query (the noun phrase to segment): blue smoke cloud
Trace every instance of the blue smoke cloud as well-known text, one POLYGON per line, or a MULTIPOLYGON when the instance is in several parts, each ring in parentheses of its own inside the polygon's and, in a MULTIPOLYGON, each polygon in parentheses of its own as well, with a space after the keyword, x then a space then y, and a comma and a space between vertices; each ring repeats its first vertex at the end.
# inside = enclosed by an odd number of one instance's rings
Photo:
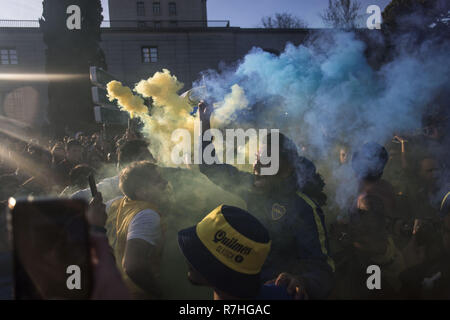
MULTIPOLYGON (((235 69, 218 72, 209 70, 203 74, 202 81, 194 84, 194 86, 206 85, 207 101, 221 101, 235 83, 243 88, 250 103, 248 109, 239 111, 235 127, 250 126, 254 127, 277 128, 290 137, 299 145, 305 147, 308 155, 315 161, 327 160, 337 143, 343 143, 353 150, 370 140, 384 145, 397 133, 411 132, 420 128, 422 112, 439 92, 449 87, 450 63, 449 44, 429 41, 408 52, 399 50, 395 59, 376 71, 369 65, 365 56, 366 44, 360 40, 353 33, 331 32, 319 36, 312 41, 299 46, 288 44, 283 53, 277 56, 256 48, 247 54, 235 69)), ((339 206, 344 207, 355 191, 355 183, 349 182, 344 186, 338 184, 339 206)), ((338 168, 333 164, 329 164, 330 180, 348 179, 349 172, 338 168)))

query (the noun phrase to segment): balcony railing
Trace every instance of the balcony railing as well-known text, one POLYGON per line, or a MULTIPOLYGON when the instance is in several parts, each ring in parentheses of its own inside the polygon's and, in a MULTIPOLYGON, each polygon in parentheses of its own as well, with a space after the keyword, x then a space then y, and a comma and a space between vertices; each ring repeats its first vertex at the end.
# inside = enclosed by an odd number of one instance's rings
MULTIPOLYGON (((230 20, 109 20, 101 22, 101 28, 127 28, 134 29, 138 28, 147 29, 185 28, 196 27, 206 27, 210 28, 221 27, 230 27, 230 20)), ((0 28, 39 28, 39 20, 0 20, 0 28)))
POLYGON ((39 21, 37 20, 0 20, 0 28, 39 28, 39 21))
POLYGON ((147 29, 170 28, 175 28, 198 27, 206 27, 210 28, 215 27, 229 27, 230 23, 229 20, 112 20, 110 21, 103 21, 101 25, 102 28, 143 28, 147 29))

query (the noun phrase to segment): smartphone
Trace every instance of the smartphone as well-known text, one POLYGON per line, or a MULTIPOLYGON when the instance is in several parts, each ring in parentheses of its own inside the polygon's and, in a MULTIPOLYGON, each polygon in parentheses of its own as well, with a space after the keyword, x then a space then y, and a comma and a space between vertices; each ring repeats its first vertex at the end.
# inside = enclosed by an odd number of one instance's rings
POLYGON ((89 299, 91 295, 92 283, 92 273, 89 238, 89 229, 85 214, 88 204, 83 200, 59 199, 17 200, 10 198, 8 206, 8 224, 12 242, 13 254, 14 289, 14 298, 20 300, 63 299, 89 299))
POLYGON ((92 174, 91 173, 88 177, 89 184, 92 197, 95 197, 97 194, 97 190, 94 175, 92 174))

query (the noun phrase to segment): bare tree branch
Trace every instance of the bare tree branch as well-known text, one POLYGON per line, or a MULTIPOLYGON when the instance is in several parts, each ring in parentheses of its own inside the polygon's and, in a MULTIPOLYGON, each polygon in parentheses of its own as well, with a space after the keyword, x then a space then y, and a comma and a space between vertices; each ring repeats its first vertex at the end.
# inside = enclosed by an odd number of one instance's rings
POLYGON ((328 6, 323 13, 319 14, 325 24, 330 27, 346 29, 350 29, 358 27, 358 21, 362 15, 360 14, 361 4, 358 0, 329 0, 328 6))
POLYGON ((261 19, 262 26, 265 28, 280 28, 292 29, 307 28, 307 23, 300 18, 288 13, 277 13, 272 16, 266 16, 261 19))

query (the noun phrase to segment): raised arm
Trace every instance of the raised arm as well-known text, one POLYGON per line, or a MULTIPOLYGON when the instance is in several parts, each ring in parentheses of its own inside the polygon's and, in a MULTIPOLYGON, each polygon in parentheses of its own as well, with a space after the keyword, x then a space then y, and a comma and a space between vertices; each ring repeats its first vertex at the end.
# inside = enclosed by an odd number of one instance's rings
MULTIPOLYGON (((199 166, 200 171, 208 177, 208 179, 225 190, 242 196, 244 192, 249 191, 253 182, 253 178, 252 174, 238 170, 237 168, 229 164, 224 163, 220 163, 206 164, 202 162, 199 166)), ((202 148, 201 151, 203 154, 206 147, 212 143, 212 141, 203 141, 204 133, 211 128, 210 119, 211 118, 212 108, 202 101, 199 105, 199 113, 201 124, 201 136, 199 137, 202 148)), ((211 152, 212 157, 216 157, 214 145, 211 152)))

